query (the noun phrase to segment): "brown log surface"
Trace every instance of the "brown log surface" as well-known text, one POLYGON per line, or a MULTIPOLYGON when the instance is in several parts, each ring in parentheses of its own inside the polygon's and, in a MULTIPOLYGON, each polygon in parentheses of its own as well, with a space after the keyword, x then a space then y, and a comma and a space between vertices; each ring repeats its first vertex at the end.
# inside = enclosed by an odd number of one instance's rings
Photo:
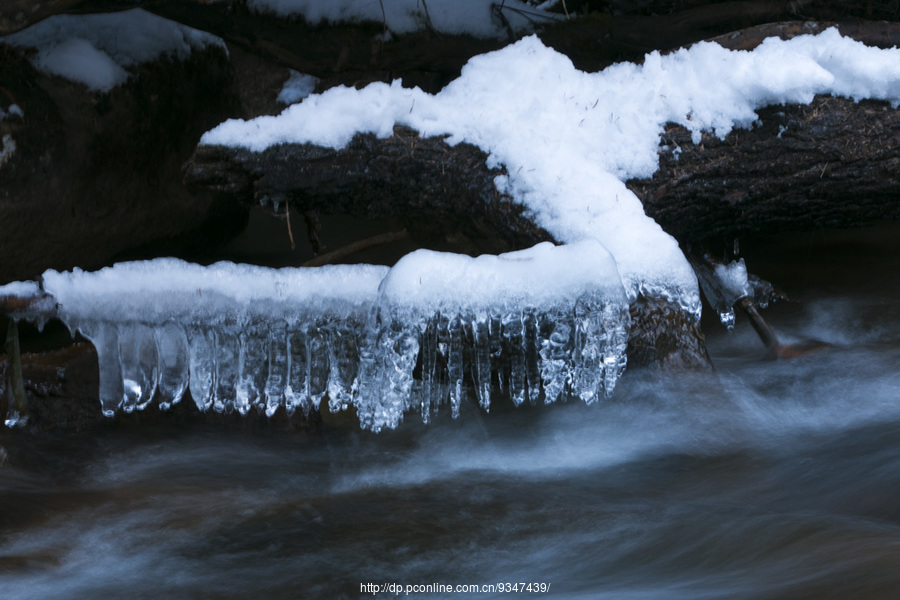
POLYGON ((553 238, 528 217, 523 207, 497 191, 493 180, 504 171, 486 167, 486 153, 469 144, 447 145, 441 137, 421 138, 417 131, 397 126, 392 137, 380 140, 371 134, 358 134, 346 148, 338 150, 305 144, 282 144, 260 152, 216 146, 200 146, 186 166, 186 183, 191 190, 211 190, 226 197, 234 197, 249 205, 268 204, 273 210, 289 201, 293 213, 347 214, 366 219, 398 217, 418 244, 428 247, 437 239, 445 240, 448 235, 465 236, 470 254, 502 252, 527 247, 553 238))
POLYGON ((646 213, 677 239, 691 241, 717 236, 733 236, 751 232, 861 226, 875 221, 900 219, 900 112, 886 103, 819 96, 809 105, 771 106, 759 111, 759 126, 735 130, 723 139, 705 133, 700 144, 692 144, 690 133, 681 126, 668 126, 660 151, 660 168, 651 179, 629 181, 628 185, 643 201, 646 213))
MULTIPOLYGON (((681 126, 669 125, 661 142, 659 171, 651 178, 627 183, 643 202, 646 212, 679 241, 689 241, 754 232, 854 226, 900 218, 900 112, 886 103, 819 96, 809 105, 770 106, 759 111, 759 124, 749 129, 736 129, 723 139, 705 133, 700 144, 692 144, 690 132, 681 126)), ((199 147, 187 167, 187 181, 193 189, 207 188, 238 197, 247 203, 291 201, 300 211, 345 212, 367 218, 404 214, 414 231, 419 223, 431 223, 446 230, 472 231, 472 237, 496 236, 501 243, 492 246, 506 250, 553 238, 530 222, 522 208, 496 191, 493 180, 501 172, 485 167, 486 153, 470 145, 447 146, 441 138, 421 138, 411 130, 399 127, 394 137, 382 141, 371 135, 360 135, 344 150, 323 149, 308 145, 281 145, 259 153, 221 147, 199 147)))

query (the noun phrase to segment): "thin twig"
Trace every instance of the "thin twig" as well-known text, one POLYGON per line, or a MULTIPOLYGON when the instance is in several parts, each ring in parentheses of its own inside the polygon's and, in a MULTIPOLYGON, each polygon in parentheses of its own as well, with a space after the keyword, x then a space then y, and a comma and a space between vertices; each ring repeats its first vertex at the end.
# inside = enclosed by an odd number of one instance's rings
POLYGON ((399 231, 383 233, 361 240, 352 243, 327 253, 322 254, 303 263, 302 266, 307 267, 312 267, 335 263, 355 253, 365 249, 406 239, 408 238, 408 234, 405 228, 399 231))
POLYGON ((386 39, 388 29, 387 27, 386 14, 384 6, 383 0, 379 0, 380 5, 383 18, 383 33, 382 40, 386 39))
POLYGON ((289 210, 290 202, 286 200, 285 205, 286 208, 285 213, 287 228, 291 249, 294 250, 295 248, 295 244, 294 239, 292 234, 292 230, 290 220, 290 214, 289 210))
POLYGON ((16 415, 16 420, 21 419, 23 423, 28 417, 28 406, 27 397, 25 393, 17 324, 16 320, 12 319, 8 324, 6 340, 6 349, 8 360, 7 384, 9 389, 8 402, 8 413, 16 415))

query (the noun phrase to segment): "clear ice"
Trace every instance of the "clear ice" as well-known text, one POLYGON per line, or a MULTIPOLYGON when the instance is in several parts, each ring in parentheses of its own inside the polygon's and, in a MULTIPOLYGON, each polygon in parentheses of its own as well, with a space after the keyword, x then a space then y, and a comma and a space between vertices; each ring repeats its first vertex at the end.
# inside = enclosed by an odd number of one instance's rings
POLYGON ((719 316, 721 323, 730 331, 735 327, 735 317, 734 306, 741 299, 747 297, 753 298, 754 290, 748 278, 746 266, 742 258, 725 265, 720 263, 713 266, 700 263, 695 264, 695 269, 701 287, 708 300, 719 316))
POLYGON ((508 398, 516 407, 526 401, 551 403, 561 399, 578 398, 589 404, 610 396, 626 365, 626 350, 630 320, 628 304, 587 297, 543 311, 530 307, 491 318, 486 312, 462 310, 456 314, 438 312, 428 315, 414 309, 381 308, 380 313, 390 312, 391 318, 377 320, 361 353, 360 390, 357 406, 362 426, 377 431, 385 427, 395 427, 408 410, 417 409, 425 423, 443 406, 449 405, 451 417, 457 417, 466 399, 470 398, 488 412, 496 398, 508 398))
MULTIPOLYGON (((100 403, 104 415, 143 410, 154 403, 166 411, 189 394, 199 411, 275 414, 279 412, 355 411, 362 428, 374 431, 395 427, 412 411, 428 422, 443 410, 454 419, 474 403, 486 412, 501 401, 516 405, 579 399, 590 404, 610 395, 624 369, 629 322, 628 302, 617 277, 611 283, 564 254, 537 278, 530 271, 533 259, 571 251, 545 244, 528 251, 484 259, 424 255, 426 259, 453 262, 465 269, 488 265, 477 275, 486 286, 499 274, 512 293, 493 291, 488 301, 469 302, 469 288, 477 296, 484 286, 452 284, 463 293, 437 303, 430 283, 421 287, 431 296, 411 298, 408 278, 386 292, 387 268, 359 266, 346 270, 307 270, 301 273, 222 265, 200 268, 169 260, 114 268, 140 277, 159 277, 143 288, 111 287, 117 271, 46 275, 61 306, 60 318, 95 344, 100 366, 100 403), (533 295, 515 296, 522 285, 533 295), (171 286, 157 293, 153 285, 171 286), (574 264, 575 274, 561 272, 574 264)), ((599 246, 588 246, 586 256, 597 256, 599 246)))
POLYGON ((318 409, 323 398, 332 412, 355 407, 362 428, 377 431, 398 426, 407 412, 416 411, 426 423, 445 405, 455 419, 469 399, 487 412, 499 398, 517 405, 577 398, 589 404, 609 396, 624 368, 629 320, 627 304, 590 296, 542 309, 531 307, 494 314, 484 309, 428 313, 381 304, 368 321, 351 317, 332 319, 226 321, 202 325, 84 322, 78 329, 96 345, 101 365, 100 397, 104 415, 111 416, 118 410, 144 410, 154 399, 164 411, 179 402, 188 389, 198 409, 246 414, 253 410, 272 416, 282 407, 290 414, 299 409, 305 414, 318 409))

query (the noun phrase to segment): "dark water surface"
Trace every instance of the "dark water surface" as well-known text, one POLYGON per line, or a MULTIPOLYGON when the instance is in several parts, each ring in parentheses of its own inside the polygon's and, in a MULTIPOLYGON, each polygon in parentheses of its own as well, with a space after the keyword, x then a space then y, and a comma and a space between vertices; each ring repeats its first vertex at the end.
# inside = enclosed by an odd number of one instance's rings
POLYGON ((550 594, 434 593, 416 597, 693 598, 900 598, 900 241, 895 228, 834 236, 810 235, 747 248, 749 269, 778 282, 802 302, 777 306, 765 312, 785 342, 819 339, 832 345, 824 351, 790 360, 767 361, 744 319, 733 335, 707 326, 718 371, 712 375, 654 376, 647 373, 627 373, 610 404, 590 407, 572 404, 479 415, 471 406, 456 423, 444 415, 428 427, 411 420, 398 431, 380 435, 328 432, 317 438, 201 430, 164 430, 44 439, 3 432, 0 441, 7 455, 0 472, 0 598, 362 598, 361 584, 480 584, 527 582, 550 584, 550 594))

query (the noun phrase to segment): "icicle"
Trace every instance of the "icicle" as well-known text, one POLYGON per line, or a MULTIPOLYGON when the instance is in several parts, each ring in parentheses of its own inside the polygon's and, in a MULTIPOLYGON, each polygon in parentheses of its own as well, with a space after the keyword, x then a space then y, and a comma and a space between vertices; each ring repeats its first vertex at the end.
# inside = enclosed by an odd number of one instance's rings
POLYGON ((587 404, 591 404, 597 401, 603 389, 603 346, 605 339, 602 320, 602 307, 599 301, 587 298, 580 298, 576 301, 575 310, 575 338, 573 358, 573 381, 575 391, 579 398, 587 404))
POLYGON ((190 369, 189 365, 190 355, 187 337, 182 326, 174 323, 167 323, 155 330, 159 357, 159 408, 166 411, 172 406, 180 402, 188 385, 190 369))
POLYGON ((489 320, 489 344, 492 370, 498 374, 498 385, 501 396, 505 394, 508 384, 506 376, 502 368, 503 352, 503 340, 500 314, 491 314, 489 320))
POLYGON ((486 313, 482 312, 476 315, 472 322, 474 345, 473 378, 479 403, 482 409, 489 411, 491 403, 491 342, 489 317, 486 313))
POLYGON ((360 359, 358 375, 359 379, 359 394, 357 398, 357 412, 361 428, 375 430, 375 424, 379 416, 378 406, 382 403, 386 395, 385 374, 383 368, 383 358, 378 350, 378 333, 374 327, 370 327, 359 352, 360 359))
POLYGON ((329 353, 327 332, 318 325, 310 325, 307 331, 308 381, 308 399, 313 409, 318 410, 321 400, 327 391, 327 387, 329 372, 329 353))
POLYGON ((213 408, 220 413, 224 412, 231 413, 235 407, 235 390, 238 378, 239 360, 239 341, 233 326, 223 326, 217 330, 216 342, 215 365, 216 369, 214 394, 213 399, 213 408))
POLYGON ((431 412, 437 405, 436 398, 438 391, 440 373, 438 372, 437 325, 436 319, 430 318, 420 324, 421 337, 420 348, 422 369, 421 376, 421 389, 419 403, 420 412, 424 423, 430 422, 431 412))
POLYGON ((328 386, 329 408, 333 413, 347 409, 356 396, 358 384, 357 380, 359 355, 355 323, 334 323, 331 330, 329 349, 329 371, 328 386))
POLYGON ((245 416, 254 405, 262 409, 264 404, 263 393, 265 388, 268 371, 268 327, 263 323, 256 322, 245 326, 239 335, 239 345, 238 368, 234 399, 234 408, 241 414, 245 416))
POLYGON ((205 412, 213 405, 215 392, 217 384, 216 379, 217 370, 216 366, 217 348, 215 330, 203 327, 196 326, 191 328, 190 337, 190 378, 189 389, 196 406, 200 411, 205 412))
POLYGON ((7 353, 7 384, 5 388, 0 380, 0 390, 5 390, 7 406, 7 414, 3 423, 10 428, 26 425, 28 418, 28 410, 21 364, 21 358, 17 323, 16 319, 11 319, 8 324, 5 348, 7 353))
POLYGON ((524 401, 526 393, 526 380, 524 334, 524 327, 521 314, 516 312, 510 312, 502 317, 502 333, 505 351, 509 362, 508 366, 509 378, 509 397, 515 406, 521 405, 524 401))
POLYGON ((119 351, 118 335, 116 326, 105 322, 88 322, 80 325, 79 329, 84 336, 91 341, 97 352, 99 367, 99 396, 103 415, 111 418, 122 404, 124 395, 123 391, 122 372, 119 351))
POLYGON ((605 396, 609 398, 612 394, 618 379, 626 368, 627 358, 626 352, 630 322, 630 313, 627 305, 617 305, 608 303, 604 305, 602 318, 603 328, 606 333, 603 362, 604 366, 603 377, 603 384, 605 396))
POLYGON ((148 326, 137 323, 127 323, 118 325, 118 340, 123 390, 123 400, 122 407, 127 413, 137 409, 142 411, 154 396, 158 379, 158 354, 154 332, 148 326))
POLYGON ((310 399, 309 368, 309 361, 306 326, 303 322, 292 326, 288 329, 287 338, 289 364, 288 369, 288 380, 285 389, 285 407, 288 414, 291 415, 300 406, 307 416, 312 406, 310 399))
POLYGON ((570 383, 571 377, 569 369, 572 351, 572 327, 569 313, 561 309, 556 309, 545 314, 542 319, 541 332, 541 375, 544 391, 545 403, 552 403, 556 401, 570 383))
POLYGON ((384 366, 387 370, 387 375, 390 386, 390 411, 385 425, 392 428, 396 426, 408 407, 408 400, 412 382, 412 373, 414 369, 419 348, 414 329, 395 318, 381 340, 387 359, 384 366))
POLYGON ((526 375, 529 403, 536 404, 540 395, 541 388, 540 363, 539 353, 540 351, 540 345, 537 332, 538 326, 536 312, 533 308, 527 308, 523 314, 525 371, 526 375))
POLYGON ((463 381, 463 331, 462 320, 456 315, 448 322, 448 335, 449 339, 448 356, 448 372, 450 384, 450 398, 451 414, 453 418, 458 418, 464 392, 463 381))
POLYGON ((448 366, 450 342, 449 335, 449 318, 444 314, 438 311, 434 318, 436 341, 436 359, 434 379, 436 385, 431 404, 433 414, 437 414, 441 406, 447 402, 450 394, 449 376, 447 370, 448 366))
POLYGON ((361 427, 378 433, 382 428, 395 428, 402 419, 404 414, 411 406, 410 394, 413 382, 413 373, 419 349, 417 330, 409 324, 413 319, 411 315, 398 316, 379 313, 370 324, 366 342, 361 349, 360 392, 356 405, 361 427))
POLYGON ((286 322, 275 322, 268 330, 268 371, 266 380, 265 393, 266 403, 265 410, 267 417, 272 417, 280 405, 286 404, 286 383, 288 379, 290 360, 288 349, 287 326, 286 322))

